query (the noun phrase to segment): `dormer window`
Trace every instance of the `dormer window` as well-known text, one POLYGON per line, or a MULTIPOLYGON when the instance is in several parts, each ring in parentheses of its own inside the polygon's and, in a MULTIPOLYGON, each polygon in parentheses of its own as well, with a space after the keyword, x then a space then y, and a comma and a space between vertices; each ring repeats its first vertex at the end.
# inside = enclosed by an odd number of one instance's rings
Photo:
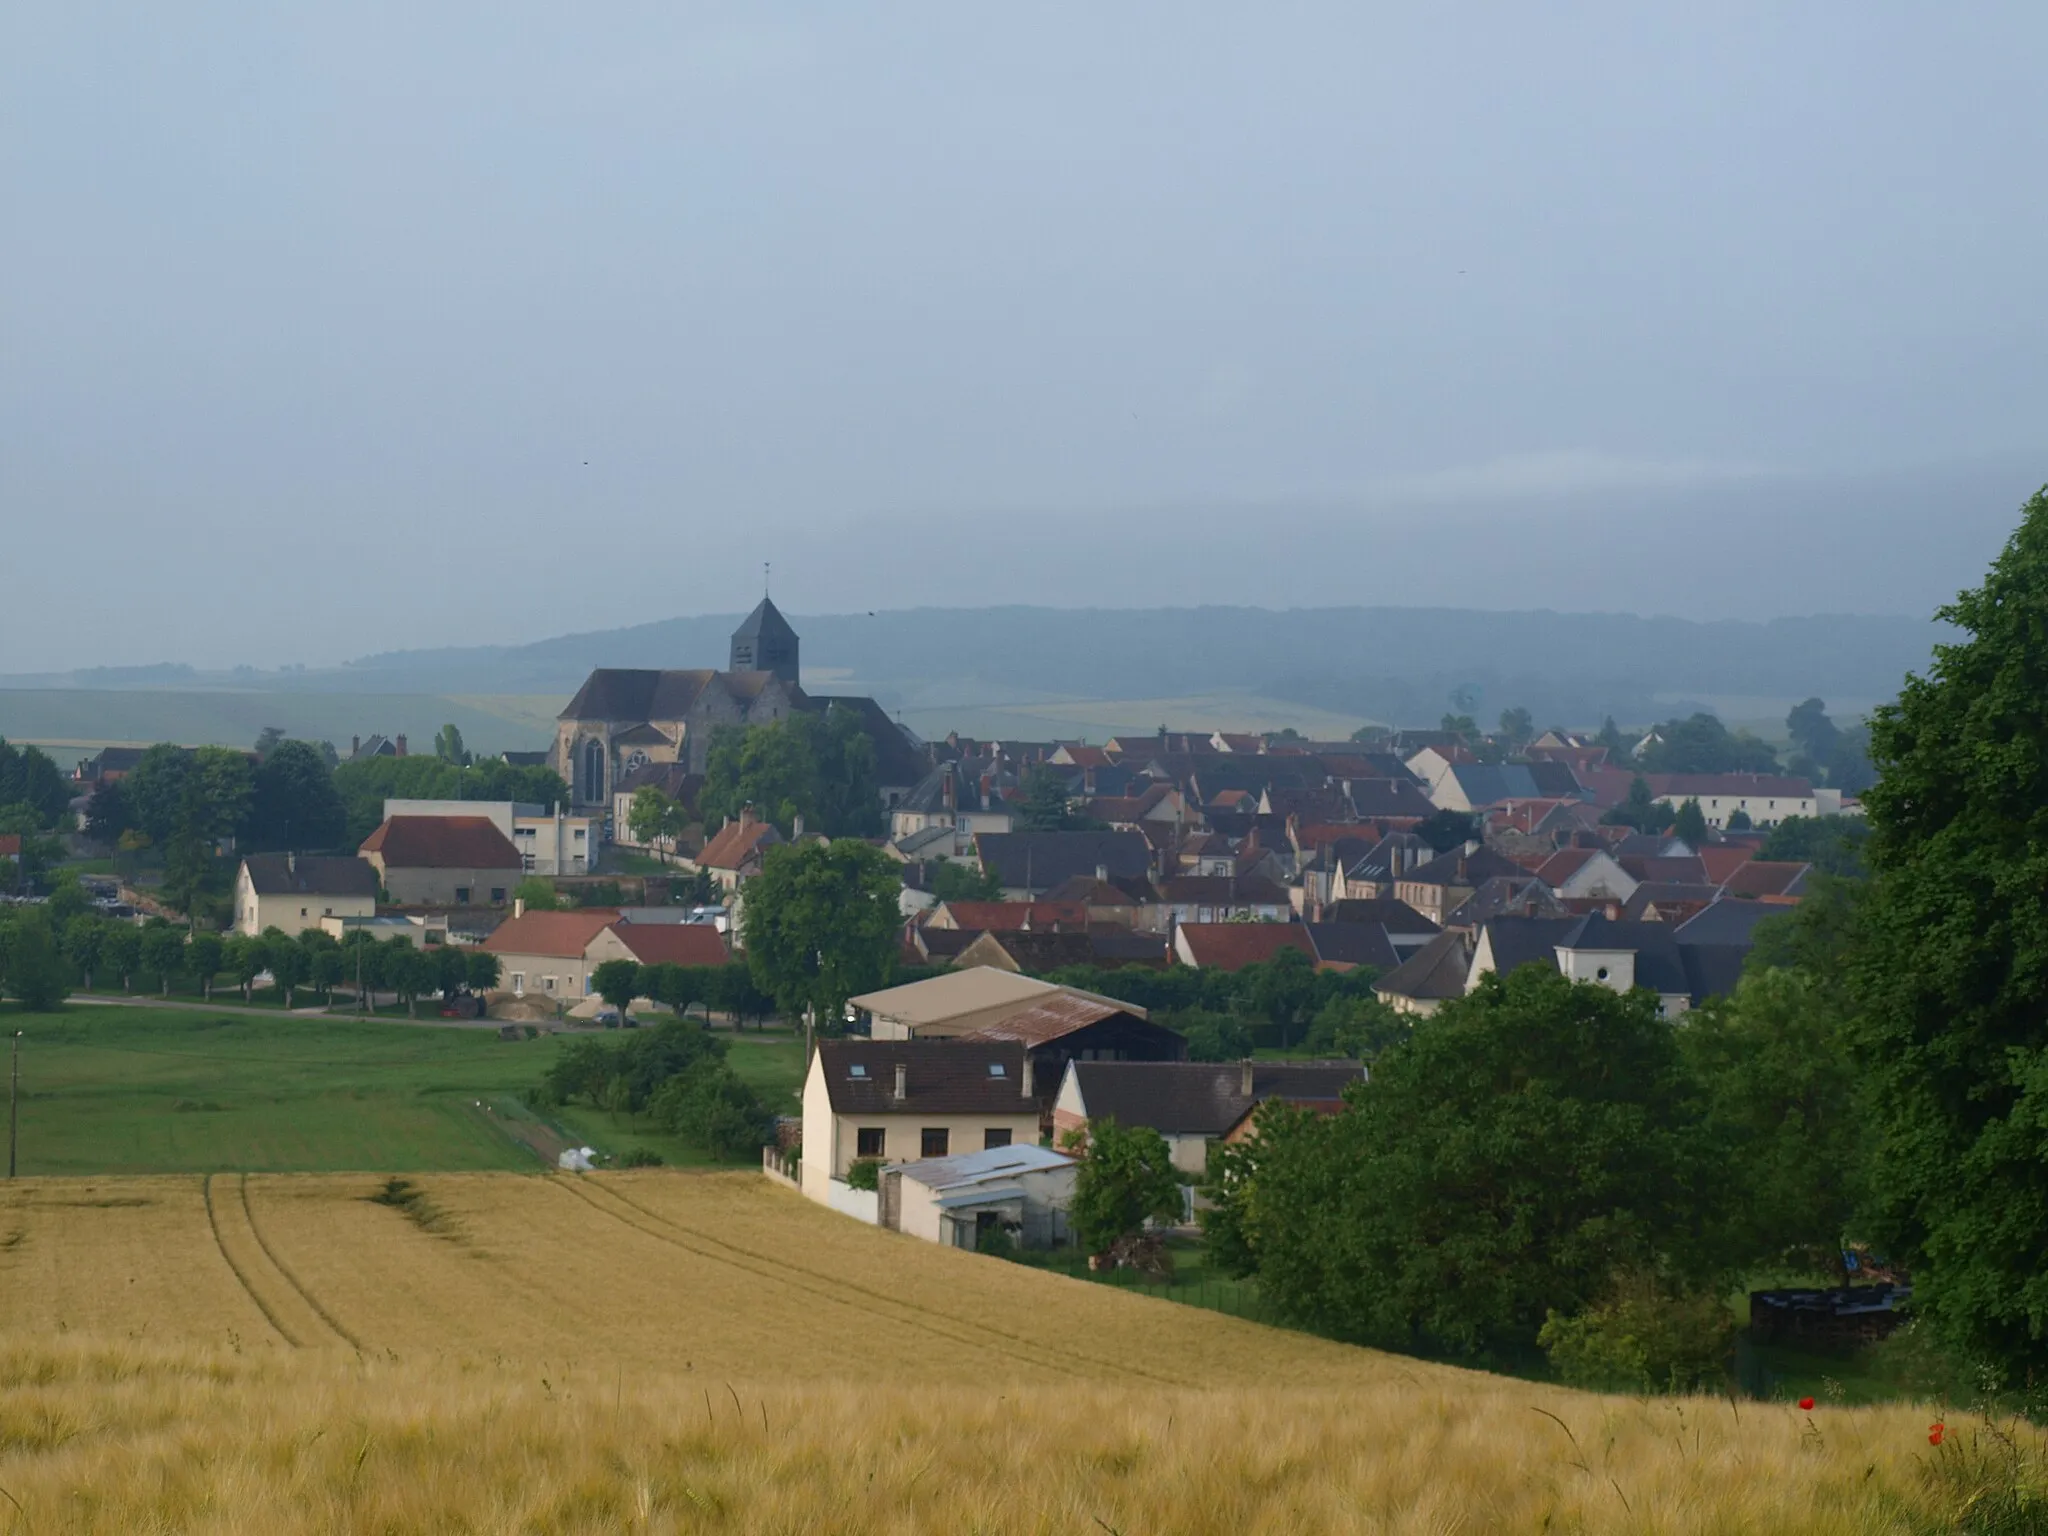
POLYGON ((849 1074, 851 1078, 865 1080, 868 1075, 866 1065, 856 1063, 849 1066, 849 1074))
POLYGON ((1002 1078, 1006 1076, 1006 1066, 1002 1063, 989 1063, 988 1068, 988 1075, 993 1078, 1002 1078))

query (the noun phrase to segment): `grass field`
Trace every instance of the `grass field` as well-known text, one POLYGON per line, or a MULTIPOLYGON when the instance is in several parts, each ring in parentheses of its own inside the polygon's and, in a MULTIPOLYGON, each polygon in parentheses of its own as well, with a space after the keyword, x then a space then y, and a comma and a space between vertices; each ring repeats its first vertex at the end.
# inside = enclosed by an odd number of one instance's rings
POLYGON ((1383 1356, 867 1229, 747 1173, 591 1175, 424 1174, 393 1204, 375 1175, 240 1175, 21 1181, 0 1191, 0 1485, 31 1531, 1098 1532, 1507 1531, 1817 1533, 2007 1529, 1957 1520, 1973 1491, 2037 1476, 2038 1439, 2020 1435, 2017 1465, 1960 1414, 1937 1452, 1923 1407, 1840 1409, 1601 1397, 1383 1356))
MULTIPOLYGON (((506 1133, 494 1109, 526 1096, 561 1047, 564 1036, 505 1043, 491 1030, 361 1021, 342 1016, 263 1016, 177 1008, 74 1006, 51 1016, 0 1010, 0 1033, 23 1031, 19 1166, 24 1174, 367 1170, 398 1172, 535 1168, 535 1154, 506 1133)), ((727 1037, 731 1062, 778 1109, 787 1112, 801 1069, 801 1044, 787 1035, 727 1037)), ((703 1162, 700 1154, 645 1124, 580 1108, 556 1116, 578 1138, 608 1152, 646 1146, 673 1163, 703 1162)))

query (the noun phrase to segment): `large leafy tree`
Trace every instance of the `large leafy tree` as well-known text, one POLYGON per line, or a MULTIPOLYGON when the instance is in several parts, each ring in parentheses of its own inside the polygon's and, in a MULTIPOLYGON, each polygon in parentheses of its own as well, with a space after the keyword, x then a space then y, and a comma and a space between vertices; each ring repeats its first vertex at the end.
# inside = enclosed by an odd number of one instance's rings
POLYGON ((1165 1140, 1157 1130, 1143 1126, 1124 1127, 1108 1117, 1089 1126, 1086 1152, 1076 1176, 1076 1187, 1068 1214, 1076 1236, 1089 1253, 1103 1253, 1119 1240, 1140 1234, 1148 1221, 1170 1222, 1180 1219, 1183 1209, 1180 1187, 1165 1140))
POLYGON ((1932 666, 1872 717, 1872 751, 1882 777, 1866 797, 1872 887, 1862 906, 1854 975, 1860 1006, 1858 1035, 1879 1143, 1872 1184, 1879 1235, 1914 1268, 1917 1301, 1953 1343, 2014 1381, 2048 1381, 2048 902, 2048 618, 2048 489, 2035 495, 1983 584, 1939 611, 1960 637, 1936 648, 1932 666))
POLYGON ((1668 1263, 1702 1274, 1721 1256, 1709 1239, 1719 1163, 1706 1154, 1705 1107, 1653 996, 1570 982, 1554 970, 1534 966, 1484 978, 1477 990, 1417 1023, 1410 1038, 1385 1052, 1342 1114, 1277 1116, 1264 1123, 1237 1239, 1255 1259, 1263 1293, 1295 1321, 1347 1339, 1476 1355, 1530 1345, 1549 1311, 1574 1312, 1598 1298, 1617 1270, 1668 1263))
POLYGON ((385 798, 508 800, 544 805, 567 802, 569 792, 560 777, 544 766, 509 764, 498 758, 475 760, 466 767, 434 756, 414 755, 403 758, 379 757, 344 763, 333 769, 333 780, 346 808, 347 822, 344 840, 351 847, 359 844, 381 823, 385 798))
POLYGON ((749 804, 760 819, 773 823, 786 835, 792 832, 796 818, 802 815, 811 830, 817 830, 820 769, 810 732, 798 716, 747 727, 727 727, 714 732, 707 755, 704 785, 699 795, 699 806, 707 829, 737 816, 749 804))
POLYGON ((1769 744, 1744 733, 1731 733, 1717 716, 1702 711, 1687 717, 1667 720, 1656 728, 1657 739, 1644 749, 1640 762, 1646 772, 1661 773, 1774 772, 1778 767, 1776 752, 1769 744))
POLYGON ((17 747, 0 737, 0 807, 27 806, 34 816, 36 828, 54 827, 69 805, 70 793, 63 776, 53 760, 34 746, 17 747))
POLYGON ((0 990, 13 997, 28 1011, 43 1012, 57 1010, 68 993, 65 960, 47 917, 40 910, 28 909, 14 912, 0 928, 0 990))
POLYGON ((286 740, 276 743, 255 770, 249 838, 255 848, 317 850, 342 846, 347 834, 347 812, 320 748, 306 741, 286 740))
POLYGON ((828 844, 780 845, 766 851, 762 872, 745 886, 741 922, 747 964, 756 984, 791 1018, 810 1008, 820 1028, 837 1033, 847 998, 886 984, 893 974, 899 945, 900 918, 898 869, 877 847, 845 838, 828 844))

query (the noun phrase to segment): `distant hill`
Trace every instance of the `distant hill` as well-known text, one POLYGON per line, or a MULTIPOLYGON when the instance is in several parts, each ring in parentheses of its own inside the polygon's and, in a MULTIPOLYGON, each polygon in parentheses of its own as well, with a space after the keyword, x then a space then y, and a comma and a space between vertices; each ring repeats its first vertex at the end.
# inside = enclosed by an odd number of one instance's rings
MULTIPOLYGON (((1757 714, 1782 713, 1782 702, 1817 694, 1845 713, 1893 696, 1907 672, 1924 666, 1940 631, 1924 618, 1846 616, 1707 622, 1617 614, 1371 607, 1274 610, 1251 608, 1067 609, 1011 606, 792 617, 802 638, 805 681, 821 691, 863 691, 930 724, 932 714, 1058 701, 1159 701, 1236 694, 1399 724, 1431 723, 1463 696, 1484 721, 1509 704, 1530 708, 1541 722, 1591 724, 1607 713, 1630 722, 1655 718, 1687 703, 1752 702, 1757 714)), ((0 680, 22 686, 147 688, 151 673, 170 689, 250 689, 268 692, 466 695, 567 695, 596 667, 722 666, 737 614, 684 617, 518 645, 385 652, 330 670, 204 674, 176 668, 113 669, 94 675, 0 680)))

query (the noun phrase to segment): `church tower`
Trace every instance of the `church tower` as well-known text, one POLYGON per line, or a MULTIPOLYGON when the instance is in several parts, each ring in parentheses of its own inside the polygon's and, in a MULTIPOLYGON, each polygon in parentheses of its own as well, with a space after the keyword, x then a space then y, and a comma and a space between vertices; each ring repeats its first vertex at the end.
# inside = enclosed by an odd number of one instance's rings
POLYGON ((731 636, 729 671, 765 671, 792 685, 799 684, 799 640, 797 634, 766 596, 731 636))

